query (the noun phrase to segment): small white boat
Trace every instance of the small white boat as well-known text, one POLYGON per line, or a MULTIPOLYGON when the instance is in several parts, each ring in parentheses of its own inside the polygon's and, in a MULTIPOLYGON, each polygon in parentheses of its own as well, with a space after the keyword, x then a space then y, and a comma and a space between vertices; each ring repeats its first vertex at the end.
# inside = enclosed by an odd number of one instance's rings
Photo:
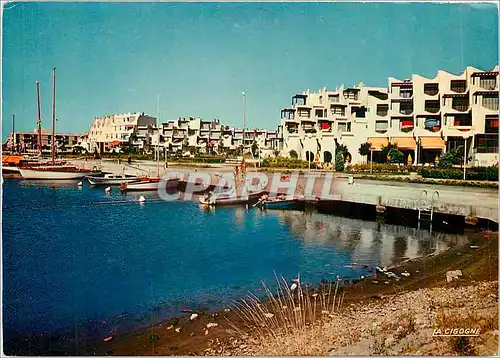
POLYGON ((200 204, 207 206, 221 206, 244 205, 248 204, 252 201, 256 200, 264 194, 266 194, 264 190, 251 191, 246 195, 240 196, 236 195, 234 187, 226 191, 218 192, 210 192, 203 196, 198 199, 200 204))
POLYGON ((123 183, 133 182, 138 180, 138 177, 133 175, 120 174, 116 174, 108 173, 102 177, 94 176, 88 176, 86 177, 90 184, 95 186, 102 185, 120 185, 123 183))
MULTIPOLYGON (((151 191, 156 190, 160 187, 160 183, 162 179, 158 177, 140 177, 134 181, 122 183, 120 187, 121 191, 151 191)), ((178 178, 171 178, 173 179, 168 179, 166 185, 166 189, 171 189, 177 187, 179 180, 178 178)))
POLYGON ((90 174, 90 170, 82 169, 76 166, 70 165, 63 165, 61 166, 44 166, 29 168, 20 168, 20 173, 24 179, 46 180, 60 180, 81 179, 90 174))

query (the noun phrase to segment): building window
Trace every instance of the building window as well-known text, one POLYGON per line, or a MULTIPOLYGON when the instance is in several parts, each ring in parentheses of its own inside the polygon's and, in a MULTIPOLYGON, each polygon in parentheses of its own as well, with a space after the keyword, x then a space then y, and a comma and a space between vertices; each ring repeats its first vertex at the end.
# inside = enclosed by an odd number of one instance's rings
POLYGON ((425 111, 432 113, 436 113, 439 112, 440 108, 440 105, 439 100, 426 100, 425 103, 425 111))
POLYGON ((485 120, 485 133, 492 134, 498 134, 499 130, 499 116, 497 115, 486 115, 485 120))
POLYGON ((400 87, 399 97, 404 98, 411 98, 413 95, 413 89, 410 87, 400 87))
POLYGON ((292 98, 292 105, 306 105, 306 97, 308 96, 302 95, 297 95, 293 97, 292 98))
POLYGON ((298 116, 300 117, 304 117, 309 118, 310 116, 310 110, 306 108, 299 108, 298 111, 298 116))
POLYGON ((454 118, 453 125, 456 126, 472 126, 472 119, 470 115, 468 114, 464 114, 466 115, 456 115, 454 118))
POLYGON ((345 108, 340 106, 333 106, 331 110, 331 113, 335 115, 345 116, 345 108))
POLYGON ((424 84, 424 93, 427 95, 433 96, 437 94, 439 91, 439 85, 436 83, 426 83, 428 84, 424 84))
POLYGON ((376 121, 375 124, 375 130, 379 132, 383 132, 387 131, 388 127, 388 121, 376 121))
POLYGON ((452 100, 452 108, 459 111, 467 111, 469 107, 469 98, 467 97, 453 97, 452 100))
POLYGON ((339 101, 339 94, 335 94, 333 95, 328 95, 328 99, 329 103, 338 103, 339 101))
POLYGON ((452 80, 451 83, 450 87, 451 91, 458 93, 463 93, 465 92, 467 88, 467 84, 466 80, 452 80))
POLYGON ((498 136, 494 135, 480 135, 480 134, 476 136, 476 147, 477 153, 498 153, 499 149, 498 142, 498 136))
POLYGON ((322 109, 316 109, 315 112, 315 116, 321 118, 325 117, 324 116, 324 110, 322 109))
POLYGON ((358 99, 358 93, 357 91, 347 90, 348 91, 344 91, 344 98, 351 100, 357 101, 358 99))
POLYGON ((485 77, 481 77, 479 81, 479 86, 487 90, 494 90, 496 87, 496 76, 483 76, 485 77))
POLYGON ((482 106, 488 109, 493 110, 497 110, 498 112, 499 106, 499 100, 498 93, 494 93, 490 94, 487 94, 483 95, 482 100, 482 106))
POLYGON ((389 107, 387 104, 380 104, 378 105, 377 106, 377 115, 380 116, 387 116, 389 107))
POLYGON ((351 124, 349 121, 348 123, 344 122, 339 122, 338 125, 338 131, 341 132, 351 132, 351 124))
POLYGON ((413 103, 411 102, 401 102, 400 105, 399 113, 405 115, 410 115, 413 111, 413 103))

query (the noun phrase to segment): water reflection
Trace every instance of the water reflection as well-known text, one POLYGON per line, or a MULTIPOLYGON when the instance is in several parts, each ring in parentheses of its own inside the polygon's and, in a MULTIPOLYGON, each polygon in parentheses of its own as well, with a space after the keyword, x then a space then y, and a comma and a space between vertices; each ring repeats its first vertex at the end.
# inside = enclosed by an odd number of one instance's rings
POLYGON ((397 263, 405 259, 423 256, 447 249, 452 246, 466 242, 466 235, 461 235, 426 231, 408 227, 385 224, 381 222, 372 222, 332 216, 318 213, 307 213, 299 211, 267 211, 266 215, 274 215, 290 230, 294 237, 298 237, 307 245, 330 245, 350 253, 353 261, 358 263, 378 261, 381 265, 389 265, 397 263))

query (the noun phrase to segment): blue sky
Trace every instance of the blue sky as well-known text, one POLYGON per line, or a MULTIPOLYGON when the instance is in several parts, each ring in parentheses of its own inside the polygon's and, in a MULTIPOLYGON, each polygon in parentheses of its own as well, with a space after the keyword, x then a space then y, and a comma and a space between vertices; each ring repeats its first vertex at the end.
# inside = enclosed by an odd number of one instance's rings
POLYGON ((12 113, 16 114, 16 130, 32 131, 36 122, 36 79, 41 82, 42 117, 43 127, 51 127, 51 73, 53 65, 57 67, 57 131, 86 132, 94 117, 107 114, 142 111, 156 116, 157 94, 160 94, 161 122, 183 116, 218 118, 225 124, 243 126, 242 91, 246 91, 248 127, 275 128, 279 123, 280 109, 290 105, 292 95, 307 89, 334 88, 340 84, 353 85, 361 80, 368 85, 387 86, 387 76, 405 78, 415 73, 431 77, 441 68, 459 74, 467 64, 487 70, 498 62, 498 12, 494 5, 395 3, 152 3, 16 3, 7 5, 3 15, 3 140, 11 130, 12 113))

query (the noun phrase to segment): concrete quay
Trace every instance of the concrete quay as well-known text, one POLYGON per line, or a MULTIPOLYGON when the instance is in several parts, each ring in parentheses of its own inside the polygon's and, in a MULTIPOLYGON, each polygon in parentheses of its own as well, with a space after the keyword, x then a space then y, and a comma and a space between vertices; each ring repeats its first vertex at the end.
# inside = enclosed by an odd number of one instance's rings
POLYGON ((398 182, 359 179, 355 179, 350 185, 348 179, 336 178, 333 183, 333 192, 339 196, 339 200, 365 204, 378 205, 398 208, 416 210, 423 208, 430 210, 431 205, 435 212, 463 216, 473 216, 498 222, 498 189, 468 187, 398 182))

